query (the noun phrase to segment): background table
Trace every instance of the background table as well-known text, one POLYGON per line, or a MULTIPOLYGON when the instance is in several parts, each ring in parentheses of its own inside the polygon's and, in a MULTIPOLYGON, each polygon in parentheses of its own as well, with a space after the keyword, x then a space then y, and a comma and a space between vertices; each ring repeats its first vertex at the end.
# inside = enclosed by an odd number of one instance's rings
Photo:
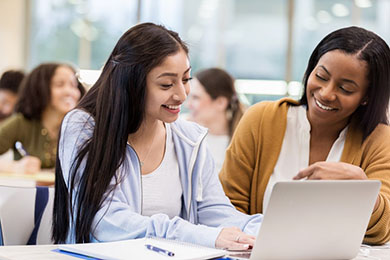
POLYGON ((43 171, 38 173, 32 174, 9 173, 4 172, 0 172, 0 185, 15 186, 29 187, 42 186, 50 186, 54 185, 55 177, 54 171, 53 170, 51 171, 43 171))

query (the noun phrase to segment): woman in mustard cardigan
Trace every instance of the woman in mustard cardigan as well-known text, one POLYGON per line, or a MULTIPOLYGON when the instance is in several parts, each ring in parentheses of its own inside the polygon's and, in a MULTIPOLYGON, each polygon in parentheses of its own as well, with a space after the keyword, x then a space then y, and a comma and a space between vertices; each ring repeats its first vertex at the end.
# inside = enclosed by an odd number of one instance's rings
POLYGON ((266 207, 274 184, 280 180, 303 179, 374 179, 381 180, 382 184, 364 239, 364 243, 381 244, 390 240, 390 128, 388 124, 387 111, 390 95, 390 48, 377 34, 358 27, 349 27, 332 32, 321 41, 311 55, 304 77, 304 94, 298 102, 287 98, 274 102, 261 102, 251 107, 240 121, 226 154, 224 165, 220 173, 220 179, 227 195, 238 209, 248 214, 261 213, 266 207))

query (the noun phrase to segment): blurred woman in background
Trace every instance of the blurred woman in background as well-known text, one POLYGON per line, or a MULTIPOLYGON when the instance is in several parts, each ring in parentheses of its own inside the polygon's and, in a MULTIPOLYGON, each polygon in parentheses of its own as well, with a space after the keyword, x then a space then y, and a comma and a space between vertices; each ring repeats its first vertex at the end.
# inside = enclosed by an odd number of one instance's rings
POLYGON ((191 112, 190 119, 209 129, 206 139, 207 142, 215 161, 215 165, 217 172, 221 169, 225 155, 225 151, 230 142, 235 129, 244 111, 244 107, 239 100, 234 85, 234 78, 225 71, 218 68, 211 68, 198 72, 195 76, 192 85, 190 95, 187 102, 187 105, 191 112))
POLYGON ((7 172, 16 172, 31 173, 40 171, 41 168, 51 168, 55 167, 56 150, 59 128, 62 120, 66 113, 74 108, 85 91, 75 76, 75 69, 69 65, 54 63, 40 64, 23 80, 15 110, 17 113, 7 119, 0 127, 0 155, 6 152, 10 149, 14 149, 14 160, 0 160, 0 171, 7 172))

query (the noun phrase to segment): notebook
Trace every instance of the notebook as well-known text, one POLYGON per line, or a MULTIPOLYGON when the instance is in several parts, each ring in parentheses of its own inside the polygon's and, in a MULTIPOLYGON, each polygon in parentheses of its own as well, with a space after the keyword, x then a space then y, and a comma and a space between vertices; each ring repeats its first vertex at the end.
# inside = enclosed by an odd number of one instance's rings
POLYGON ((157 238, 143 238, 139 239, 135 239, 112 242, 96 243, 76 244, 58 245, 60 250, 79 254, 100 259, 120 260, 125 259, 142 259, 149 260, 147 259, 178 260, 184 260, 207 259, 219 257, 226 255, 227 251, 176 241, 157 238), (169 256, 159 251, 162 249, 175 255, 169 256), (150 247, 158 248, 155 250, 147 249, 147 245, 150 247))
POLYGON ((250 256, 250 260, 265 259, 351 259, 357 255, 370 219, 380 187, 380 181, 372 180, 313 181, 293 181, 279 182, 275 184, 260 230, 250 256))

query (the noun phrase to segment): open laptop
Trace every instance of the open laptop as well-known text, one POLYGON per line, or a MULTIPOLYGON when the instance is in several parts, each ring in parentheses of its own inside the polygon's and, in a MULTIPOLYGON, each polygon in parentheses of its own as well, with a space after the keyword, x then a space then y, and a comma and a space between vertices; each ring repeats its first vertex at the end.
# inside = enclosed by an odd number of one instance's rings
POLYGON ((380 187, 380 181, 370 180, 359 181, 355 180, 329 181, 293 181, 279 182, 274 186, 266 213, 250 257, 251 260, 266 259, 351 259, 357 255, 370 219, 380 187))

